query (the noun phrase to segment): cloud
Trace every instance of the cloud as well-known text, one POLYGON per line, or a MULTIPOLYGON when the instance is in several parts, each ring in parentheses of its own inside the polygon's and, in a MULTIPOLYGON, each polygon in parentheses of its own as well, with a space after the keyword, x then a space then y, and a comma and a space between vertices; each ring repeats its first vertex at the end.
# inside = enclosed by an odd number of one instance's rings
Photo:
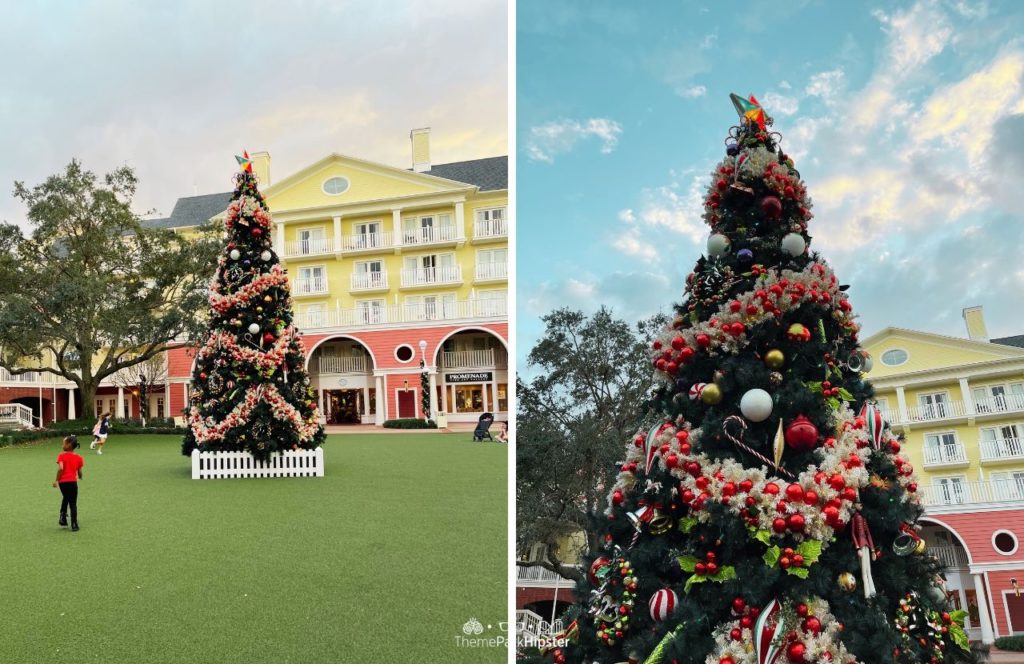
POLYGON ((706 50, 710 49, 714 46, 718 39, 718 30, 705 36, 700 43, 700 47, 702 50, 706 50))
POLYGON ((936 2, 926 1, 918 1, 908 11, 887 14, 881 10, 876 10, 871 13, 882 25, 884 30, 890 38, 890 47, 887 52, 888 67, 898 76, 918 68, 932 58, 942 52, 951 41, 954 31, 948 16, 944 13, 936 2))
POLYGON ((580 142, 593 137, 597 138, 601 141, 600 152, 604 155, 614 151, 623 130, 618 122, 605 118, 593 118, 582 121, 570 119, 550 122, 529 128, 525 149, 529 159, 552 163, 557 155, 569 152, 580 142))
POLYGON ((617 233, 613 238, 611 243, 613 247, 621 251, 627 255, 637 257, 648 260, 652 260, 658 257, 658 249, 652 244, 641 239, 640 234, 636 228, 631 228, 625 231, 617 233))
POLYGON ((537 317, 545 314, 556 308, 566 307, 592 313, 602 306, 609 307, 618 317, 633 321, 651 316, 659 311, 668 311, 673 303, 672 292, 681 295, 683 287, 682 276, 678 274, 667 274, 661 271, 631 270, 618 270, 597 275, 588 271, 578 276, 557 281, 543 282, 524 298, 523 310, 530 316, 537 317), (674 278, 680 282, 673 285, 674 278))
POLYGON ((678 95, 685 98, 696 98, 705 96, 707 92, 707 88, 703 85, 696 85, 685 89, 677 91, 678 95))
POLYGON ((768 92, 761 99, 764 107, 770 115, 787 116, 795 114, 799 109, 799 102, 797 98, 784 95, 772 92, 768 92))
POLYGON ((845 75, 843 69, 839 68, 831 70, 817 73, 811 76, 810 80, 805 89, 805 93, 810 96, 819 97, 827 103, 830 103, 834 97, 840 90, 843 84, 843 80, 845 75))

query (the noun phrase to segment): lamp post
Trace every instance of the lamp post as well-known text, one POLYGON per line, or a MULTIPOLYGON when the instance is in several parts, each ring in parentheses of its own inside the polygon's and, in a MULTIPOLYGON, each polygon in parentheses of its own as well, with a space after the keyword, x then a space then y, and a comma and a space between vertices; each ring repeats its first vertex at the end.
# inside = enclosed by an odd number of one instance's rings
POLYGON ((427 374, 425 356, 427 345, 427 341, 421 339, 418 343, 421 353, 420 367, 421 399, 421 409, 425 420, 433 419, 434 415, 431 411, 430 405, 431 401, 429 392, 430 388, 429 381, 427 374))
POLYGON ((147 382, 144 373, 139 374, 140 413, 143 429, 146 425, 147 401, 147 382))

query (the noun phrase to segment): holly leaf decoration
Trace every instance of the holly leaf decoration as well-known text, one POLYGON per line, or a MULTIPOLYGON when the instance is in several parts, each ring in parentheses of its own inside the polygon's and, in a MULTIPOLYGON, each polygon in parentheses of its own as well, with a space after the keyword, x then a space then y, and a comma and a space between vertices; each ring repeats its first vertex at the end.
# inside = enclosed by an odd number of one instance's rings
POLYGON ((770 531, 762 529, 756 529, 751 526, 750 531, 752 532, 754 539, 758 540, 766 545, 770 545, 771 543, 770 539, 771 535, 770 531))
POLYGON ((948 626, 948 633, 953 642, 965 651, 969 651, 970 647, 968 638, 964 629, 961 625, 954 622, 954 623, 948 626))
POLYGON ((771 546, 763 555, 763 559, 768 567, 775 567, 777 564, 781 556, 781 549, 777 546, 771 546))
POLYGON ((684 533, 688 533, 697 525, 698 521, 697 517, 688 516, 680 519, 678 523, 678 529, 684 533))
POLYGON ((838 390, 839 397, 844 401, 853 401, 854 397, 849 391, 844 388, 840 387, 838 390))
POLYGON ((704 575, 694 575, 690 577, 684 587, 684 593, 688 593, 693 584, 702 583, 709 581, 720 583, 737 578, 734 566, 722 566, 716 574, 712 576, 704 575))
POLYGON ((962 626, 967 615, 967 611, 961 609, 950 612, 950 617, 953 622, 958 624, 962 626))
POLYGON ((806 579, 809 574, 809 570, 805 567, 794 567, 790 566, 786 571, 788 574, 796 576, 802 579, 806 579))
POLYGON ((702 583, 707 581, 709 577, 705 576, 692 575, 687 581, 684 587, 684 593, 688 594, 693 584, 702 583))
POLYGON ((677 560, 680 567, 683 571, 694 573, 697 560, 694 556, 687 555, 678 557, 677 560))
POLYGON ((796 550, 803 558, 804 566, 809 566, 817 562, 820 556, 822 549, 822 542, 819 540, 806 540, 798 546, 796 550))
POLYGON ((834 397, 830 397, 826 402, 831 410, 840 410, 840 402, 838 398, 834 397))
POLYGON ((803 384, 814 393, 819 394, 823 392, 822 381, 808 381, 803 384))

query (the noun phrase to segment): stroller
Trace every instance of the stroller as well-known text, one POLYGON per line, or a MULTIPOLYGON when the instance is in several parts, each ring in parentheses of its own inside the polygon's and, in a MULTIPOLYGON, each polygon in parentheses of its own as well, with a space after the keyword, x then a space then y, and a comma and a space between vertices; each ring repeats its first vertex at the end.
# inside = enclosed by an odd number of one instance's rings
POLYGON ((493 439, 489 431, 490 426, 494 423, 494 415, 489 412, 483 412, 478 420, 478 423, 473 433, 473 442, 483 441, 485 438, 493 443, 493 439))

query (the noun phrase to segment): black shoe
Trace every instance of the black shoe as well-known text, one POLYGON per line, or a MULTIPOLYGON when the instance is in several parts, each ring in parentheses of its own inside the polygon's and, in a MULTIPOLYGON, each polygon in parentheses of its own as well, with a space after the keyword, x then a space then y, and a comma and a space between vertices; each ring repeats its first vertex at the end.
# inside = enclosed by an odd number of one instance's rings
POLYGON ((77 522, 72 522, 71 527, 71 531, 75 532, 79 531, 79 526, 77 522))
POLYGON ((59 520, 59 526, 63 528, 69 527, 68 526, 68 524, 66 516, 61 516, 59 520))

